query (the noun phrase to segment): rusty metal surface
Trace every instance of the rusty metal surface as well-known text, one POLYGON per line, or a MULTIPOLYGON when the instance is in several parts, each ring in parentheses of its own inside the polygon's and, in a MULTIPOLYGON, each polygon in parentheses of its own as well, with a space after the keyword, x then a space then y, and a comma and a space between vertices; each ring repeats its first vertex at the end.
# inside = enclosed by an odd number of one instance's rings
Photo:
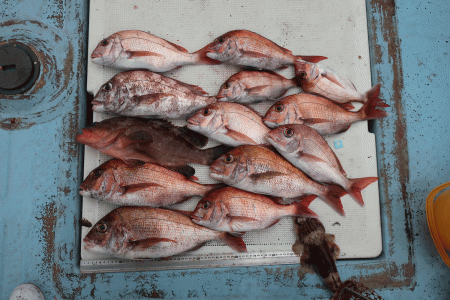
MULTIPOLYGON (((82 148, 73 139, 83 125, 86 111, 85 102, 87 4, 85 0, 1 0, 0 5, 0 43, 13 39, 29 44, 41 60, 41 72, 36 86, 22 96, 0 96, 0 197, 2 205, 0 212, 0 243, 2 254, 0 258, 0 299, 7 299, 16 286, 25 282, 37 285, 47 299, 184 299, 191 298, 220 299, 242 298, 251 299, 328 299, 331 295, 319 277, 302 266, 241 267, 217 269, 81 275, 79 271, 80 200, 78 186, 81 180, 82 148)), ((418 1, 385 1, 367 0, 373 82, 382 82, 382 97, 390 104, 389 117, 372 125, 377 136, 379 180, 382 210, 383 253, 379 258, 368 260, 340 261, 336 264, 342 280, 353 279, 375 289, 384 299, 445 299, 450 295, 449 270, 441 260, 428 232, 425 214, 425 197, 432 188, 448 180, 450 172, 448 121, 449 106, 447 93, 450 45, 448 32, 450 4, 418 1)))

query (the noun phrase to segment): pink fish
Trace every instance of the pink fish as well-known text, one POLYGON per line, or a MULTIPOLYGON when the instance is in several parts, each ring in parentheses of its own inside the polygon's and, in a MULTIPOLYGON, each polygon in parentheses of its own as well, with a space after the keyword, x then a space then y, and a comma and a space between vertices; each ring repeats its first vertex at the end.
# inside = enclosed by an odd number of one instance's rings
POLYGON ((245 145, 236 147, 227 153, 219 157, 210 167, 210 176, 215 179, 219 180, 233 187, 247 191, 271 196, 280 198, 284 202, 289 202, 298 201, 311 196, 318 196, 341 214, 345 215, 340 197, 348 193, 340 187, 332 185, 324 185, 316 182, 311 179, 303 172, 274 152, 262 146, 245 145))
POLYGON ((331 70, 319 64, 305 61, 296 61, 294 64, 296 77, 300 86, 305 92, 322 96, 339 104, 344 106, 344 108, 352 108, 352 106, 348 107, 347 103, 352 102, 358 102, 365 103, 372 99, 371 101, 377 106, 382 107, 388 107, 388 105, 378 98, 380 90, 381 84, 376 85, 364 94, 359 93, 351 81, 340 77, 331 70))
POLYGON ((320 56, 296 56, 289 50, 280 46, 256 33, 246 30, 235 30, 226 33, 218 37, 211 43, 201 50, 206 50, 206 56, 212 59, 217 60, 229 64, 251 67, 263 70, 273 70, 285 68, 293 64, 297 60, 304 60, 317 62, 327 58, 320 56))
POLYGON ((297 124, 290 124, 288 125, 283 125, 273 130, 269 134, 269 141, 278 151, 282 156, 304 172, 314 180, 319 182, 338 185, 345 189, 357 202, 363 206, 364 202, 361 194, 361 190, 378 179, 377 177, 370 177, 354 179, 348 179, 337 157, 323 137, 315 130, 305 125, 297 124))
POLYGON ((199 248, 207 242, 215 240, 220 240, 224 242, 234 250, 240 252, 247 252, 246 246, 242 239, 225 232, 216 231, 193 223, 189 217, 178 212, 164 209, 138 206, 123 206, 115 209, 98 221, 83 239, 85 249, 92 252, 109 255, 113 257, 132 259, 143 259, 164 257, 169 257, 199 248))
POLYGON ((206 57, 206 52, 202 49, 192 54, 182 47, 146 32, 137 30, 126 30, 117 32, 99 42, 99 43, 91 55, 92 60, 94 63, 113 67, 126 70, 137 69, 146 69, 156 72, 165 72, 185 65, 206 64, 219 64, 219 62, 206 57))
POLYGON ((241 71, 231 76, 221 87, 217 97, 221 101, 236 102, 246 104, 257 103, 266 100, 274 100, 281 97, 290 89, 297 86, 296 78, 288 79, 277 73, 269 71, 241 71))
POLYGON ((356 112, 348 111, 335 103, 325 98, 305 93, 301 93, 285 97, 273 105, 267 112, 263 120, 266 125, 272 128, 286 124, 303 124, 313 128, 323 135, 330 135, 343 132, 349 129, 352 124, 359 121, 377 119, 385 117, 389 114, 384 111, 376 109, 377 99, 373 97, 367 101, 360 110, 356 112))
MULTIPOLYGON (((305 217, 317 217, 317 215, 308 208, 309 201, 305 200, 289 205, 282 205, 277 203, 269 197, 241 190, 231 187, 226 187, 208 193, 205 197, 200 200, 191 216, 194 223, 219 231, 236 232, 245 232, 267 228, 276 224, 281 218, 290 216, 305 217)), ((310 197, 309 200, 313 200, 316 197, 310 197)))

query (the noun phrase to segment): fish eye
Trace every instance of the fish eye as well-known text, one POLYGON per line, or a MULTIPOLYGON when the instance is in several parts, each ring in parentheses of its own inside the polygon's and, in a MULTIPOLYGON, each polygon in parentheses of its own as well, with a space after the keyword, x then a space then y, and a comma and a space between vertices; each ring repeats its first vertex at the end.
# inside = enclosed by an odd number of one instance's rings
POLYGON ((210 109, 206 108, 204 109, 203 109, 202 113, 205 117, 206 116, 210 115, 211 111, 210 109))
POLYGON ((299 74, 299 76, 302 80, 303 79, 307 77, 307 73, 305 71, 301 71, 299 74))
POLYGON ((225 39, 222 37, 221 37, 218 39, 219 43, 223 43, 225 39))
POLYGON ((97 226, 97 230, 102 233, 106 232, 108 228, 106 224, 104 223, 102 223, 97 226))
POLYGON ((101 41, 101 45, 103 46, 107 46, 109 43, 110 42, 106 39, 104 39, 101 41))
POLYGON ((278 112, 282 112, 284 110, 284 106, 282 105, 279 105, 275 106, 275 111, 278 112))
POLYGON ((283 131, 284 136, 288 138, 292 137, 294 133, 294 131, 293 130, 289 128, 285 128, 283 131))
POLYGON ((98 178, 103 174, 103 170, 101 169, 97 169, 96 171, 95 169, 94 176, 94 177, 98 178))
POLYGON ((227 155, 224 160, 225 160, 226 163, 232 163, 234 161, 234 157, 231 155, 227 155))
POLYGON ((112 88, 112 84, 110 83, 108 83, 103 86, 103 90, 108 91, 110 91, 112 88))
POLYGON ((224 88, 227 89, 230 87, 229 81, 228 83, 227 81, 224 85, 224 88))
POLYGON ((211 205, 211 202, 210 201, 206 201, 203 205, 203 207, 202 205, 203 209, 209 209, 211 205))

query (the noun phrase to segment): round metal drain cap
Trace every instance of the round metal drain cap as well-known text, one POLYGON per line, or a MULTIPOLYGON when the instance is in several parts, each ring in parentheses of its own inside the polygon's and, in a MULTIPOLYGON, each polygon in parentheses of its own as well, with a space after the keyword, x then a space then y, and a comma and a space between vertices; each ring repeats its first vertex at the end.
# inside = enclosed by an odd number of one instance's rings
POLYGON ((32 87, 37 79, 39 74, 40 65, 36 54, 26 45, 19 43, 7 43, 0 46, 0 94, 11 95, 23 93, 32 87))

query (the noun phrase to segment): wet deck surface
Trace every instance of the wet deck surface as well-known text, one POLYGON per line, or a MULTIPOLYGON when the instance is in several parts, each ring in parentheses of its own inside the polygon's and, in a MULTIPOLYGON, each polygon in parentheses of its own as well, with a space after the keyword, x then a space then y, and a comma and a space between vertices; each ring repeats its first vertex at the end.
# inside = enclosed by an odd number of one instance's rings
MULTIPOLYGON (((297 265, 256 267, 82 275, 79 270, 80 198, 78 190, 82 172, 82 147, 73 140, 85 121, 85 103, 87 4, 80 0, 2 0, 0 6, 0 44, 7 40, 24 42, 39 53, 42 74, 33 89, 24 96, 3 96, 0 100, 0 197, 2 205, 0 212, 0 247, 0 299, 7 299, 14 288, 21 283, 33 283, 41 289, 47 299, 182 299, 193 298, 222 299, 240 298, 253 299, 327 299, 331 296, 318 276, 297 265)), ((373 124, 377 142, 380 193, 382 209, 383 253, 378 259, 337 262, 342 280, 355 279, 374 289, 386 299, 445 299, 450 295, 449 272, 435 248, 428 230, 425 212, 425 198, 432 189, 450 178, 448 119, 450 109, 448 97, 450 3, 426 3, 422 1, 383 1, 367 0, 373 83, 382 82, 382 97, 390 104, 389 117, 373 124)))

